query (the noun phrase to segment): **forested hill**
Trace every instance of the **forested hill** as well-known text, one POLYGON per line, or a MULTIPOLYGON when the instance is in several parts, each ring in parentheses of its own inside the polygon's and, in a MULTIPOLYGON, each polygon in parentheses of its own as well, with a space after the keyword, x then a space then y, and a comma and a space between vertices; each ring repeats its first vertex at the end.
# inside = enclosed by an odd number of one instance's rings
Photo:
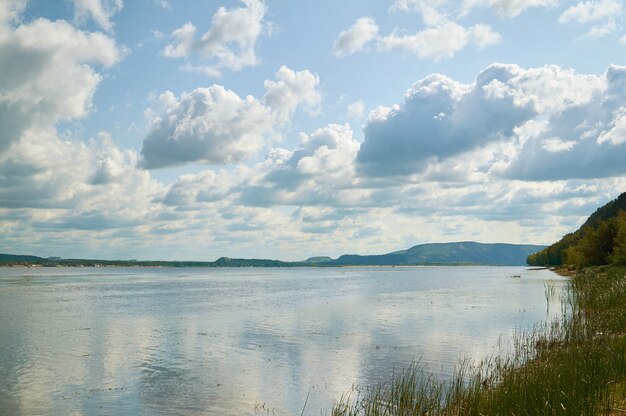
POLYGON ((544 248, 546 246, 507 244, 503 243, 485 244, 474 242, 455 242, 453 243, 438 243, 418 245, 408 249, 380 255, 344 255, 335 260, 329 257, 312 257, 304 261, 296 262, 285 262, 276 260, 260 259, 240 259, 223 257, 213 262, 203 261, 153 261, 119 260, 67 259, 56 257, 44 258, 33 256, 5 255, 0 254, 0 265, 78 266, 123 266, 127 267, 138 266, 167 267, 300 267, 304 266, 315 267, 341 266, 444 265, 525 265, 528 255, 544 248))
POLYGON ((355 255, 344 255, 328 263, 334 265, 429 265, 461 264, 484 265, 525 265, 527 256, 540 250, 546 246, 507 244, 502 243, 486 244, 474 242, 456 242, 452 243, 435 243, 418 245, 406 250, 398 251, 387 254, 363 256, 355 255))
POLYGON ((619 197, 596 210, 577 231, 565 235, 562 239, 543 250, 528 257, 528 264, 539 266, 552 266, 569 265, 580 267, 595 265, 611 264, 626 265, 626 193, 622 193, 619 197))

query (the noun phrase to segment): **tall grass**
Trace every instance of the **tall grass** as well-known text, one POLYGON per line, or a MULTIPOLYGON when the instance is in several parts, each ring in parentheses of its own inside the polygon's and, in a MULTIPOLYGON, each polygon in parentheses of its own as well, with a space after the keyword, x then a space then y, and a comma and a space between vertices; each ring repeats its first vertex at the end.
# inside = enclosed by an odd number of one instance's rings
MULTIPOLYGON (((567 294, 562 301, 562 315, 560 319, 526 333, 518 333, 514 338, 514 353, 510 356, 493 358, 477 363, 463 362, 450 380, 442 382, 427 373, 418 363, 414 363, 385 384, 380 384, 370 389, 355 390, 356 395, 346 395, 331 409, 331 416, 367 416, 460 415, 626 415, 626 268, 592 268, 578 273, 571 281, 567 294)), ((555 295, 553 288, 546 287, 546 300, 555 295)))

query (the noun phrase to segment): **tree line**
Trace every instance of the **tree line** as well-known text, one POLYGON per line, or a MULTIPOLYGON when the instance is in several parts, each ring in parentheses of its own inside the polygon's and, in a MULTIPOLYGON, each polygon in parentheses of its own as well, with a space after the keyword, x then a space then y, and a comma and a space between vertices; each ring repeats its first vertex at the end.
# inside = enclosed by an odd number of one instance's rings
POLYGON ((578 231, 566 235, 558 242, 543 250, 528 257, 528 264, 536 266, 550 266, 571 265, 577 268, 598 265, 617 265, 626 266, 626 211, 619 209, 615 215, 609 217, 601 216, 595 221, 584 225, 578 231))

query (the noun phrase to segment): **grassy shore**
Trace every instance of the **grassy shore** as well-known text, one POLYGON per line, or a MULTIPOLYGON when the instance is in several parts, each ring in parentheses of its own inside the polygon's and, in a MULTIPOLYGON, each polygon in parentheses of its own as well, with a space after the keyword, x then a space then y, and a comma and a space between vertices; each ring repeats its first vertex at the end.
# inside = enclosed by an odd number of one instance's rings
POLYGON ((371 388, 358 389, 342 398, 331 410, 331 416, 348 416, 477 415, 626 415, 626 268, 588 268, 572 276, 567 296, 563 300, 563 317, 558 321, 528 333, 519 334, 514 341, 514 353, 509 357, 498 357, 479 363, 466 362, 459 366, 451 380, 444 382, 436 380, 415 363, 388 382, 371 388))

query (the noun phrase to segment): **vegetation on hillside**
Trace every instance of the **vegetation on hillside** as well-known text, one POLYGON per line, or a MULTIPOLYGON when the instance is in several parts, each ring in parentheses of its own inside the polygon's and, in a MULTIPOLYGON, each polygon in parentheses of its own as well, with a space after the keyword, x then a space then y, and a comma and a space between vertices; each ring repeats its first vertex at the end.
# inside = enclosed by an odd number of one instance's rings
POLYGON ((554 266, 571 265, 578 268, 597 265, 626 265, 626 193, 623 193, 617 198, 595 211, 577 231, 565 235, 562 239, 543 250, 529 256, 527 260, 529 265, 538 266, 554 266))
POLYGON ((626 211, 619 210, 614 216, 596 222, 591 225, 582 227, 577 232, 566 235, 562 240, 543 250, 528 257, 528 263, 532 265, 553 266, 570 265, 578 268, 601 265, 619 265, 626 266, 626 211))

